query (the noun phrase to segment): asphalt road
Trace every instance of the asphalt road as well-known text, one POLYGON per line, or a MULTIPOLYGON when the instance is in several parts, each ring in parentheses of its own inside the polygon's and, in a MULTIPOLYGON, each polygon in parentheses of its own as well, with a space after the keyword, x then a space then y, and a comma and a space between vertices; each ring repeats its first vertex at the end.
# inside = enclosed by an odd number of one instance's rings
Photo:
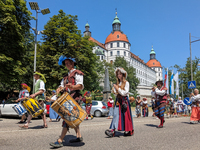
MULTIPOLYGON (((81 131, 84 141, 80 143, 73 144, 68 142, 70 139, 75 138, 75 133, 73 129, 70 129, 70 133, 68 133, 65 137, 64 147, 58 149, 80 149, 85 150, 111 150, 115 149, 120 150, 138 149, 145 150, 149 149, 154 150, 188 150, 186 149, 195 150, 199 150, 200 148, 199 144, 200 134, 200 124, 193 125, 189 124, 189 117, 174 118, 166 119, 163 129, 159 129, 155 127, 160 123, 158 119, 151 117, 136 119, 138 118, 133 118, 135 131, 134 135, 130 137, 124 137, 122 132, 118 132, 114 138, 108 138, 104 133, 107 128, 108 130, 111 120, 104 117, 99 118, 95 118, 92 120, 83 121, 80 126, 81 131)), ((43 123, 41 119, 33 119, 28 129, 20 129, 17 123, 20 119, 8 118, 1 118, 0 125, 0 150, 24 150, 22 149, 31 150, 41 150, 52 149, 49 143, 55 141, 59 136, 61 132, 61 125, 62 121, 58 122, 48 122, 49 127, 45 129, 41 129, 40 127, 43 123)))

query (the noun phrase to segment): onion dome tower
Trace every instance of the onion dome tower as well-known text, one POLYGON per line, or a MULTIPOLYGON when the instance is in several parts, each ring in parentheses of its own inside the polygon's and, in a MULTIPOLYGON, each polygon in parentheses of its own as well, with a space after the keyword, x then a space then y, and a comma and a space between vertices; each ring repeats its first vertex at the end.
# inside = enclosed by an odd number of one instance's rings
POLYGON ((86 23, 85 27, 85 31, 82 33, 84 33, 84 37, 87 36, 91 37, 91 32, 89 30, 90 27, 88 23, 86 23))

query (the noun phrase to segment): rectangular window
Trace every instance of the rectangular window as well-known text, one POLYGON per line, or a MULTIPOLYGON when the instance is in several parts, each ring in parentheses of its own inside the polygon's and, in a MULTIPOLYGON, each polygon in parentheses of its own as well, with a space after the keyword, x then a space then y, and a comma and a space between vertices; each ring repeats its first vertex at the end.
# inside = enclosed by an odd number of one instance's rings
POLYGON ((124 42, 124 47, 125 49, 126 45, 124 42))
POLYGON ((111 43, 110 46, 110 48, 113 48, 113 43, 111 43))
POLYGON ((124 56, 126 56, 126 52, 124 50, 124 56))
POLYGON ((117 56, 119 56, 120 55, 120 51, 117 51, 117 56))
POLYGON ((113 56, 112 50, 110 53, 110 56, 113 56))
POLYGON ((117 47, 119 47, 119 42, 117 42, 117 47))
POLYGON ((103 60, 103 56, 101 56, 101 60, 103 60))

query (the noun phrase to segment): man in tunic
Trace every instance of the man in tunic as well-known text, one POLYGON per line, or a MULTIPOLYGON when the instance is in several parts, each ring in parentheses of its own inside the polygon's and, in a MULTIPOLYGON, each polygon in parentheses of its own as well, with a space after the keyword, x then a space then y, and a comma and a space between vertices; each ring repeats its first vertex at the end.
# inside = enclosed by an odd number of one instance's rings
POLYGON ((163 87, 163 82, 160 80, 155 83, 157 85, 153 87, 152 90, 152 97, 155 97, 156 99, 155 104, 156 102, 155 110, 155 114, 160 120, 160 125, 156 128, 163 128, 163 125, 165 121, 164 119, 164 115, 166 103, 167 95, 167 88, 165 87, 163 87))

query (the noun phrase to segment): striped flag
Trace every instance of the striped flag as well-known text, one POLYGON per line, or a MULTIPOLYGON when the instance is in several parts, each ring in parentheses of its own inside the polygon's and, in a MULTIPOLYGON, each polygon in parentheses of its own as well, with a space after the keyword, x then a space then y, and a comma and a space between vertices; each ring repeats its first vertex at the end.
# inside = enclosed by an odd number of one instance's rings
POLYGON ((170 80, 170 94, 174 94, 174 84, 173 75, 173 71, 172 69, 172 74, 170 80))
POLYGON ((169 94, 169 90, 168 77, 168 67, 167 70, 165 74, 164 87, 168 88, 167 89, 167 94, 169 94))

